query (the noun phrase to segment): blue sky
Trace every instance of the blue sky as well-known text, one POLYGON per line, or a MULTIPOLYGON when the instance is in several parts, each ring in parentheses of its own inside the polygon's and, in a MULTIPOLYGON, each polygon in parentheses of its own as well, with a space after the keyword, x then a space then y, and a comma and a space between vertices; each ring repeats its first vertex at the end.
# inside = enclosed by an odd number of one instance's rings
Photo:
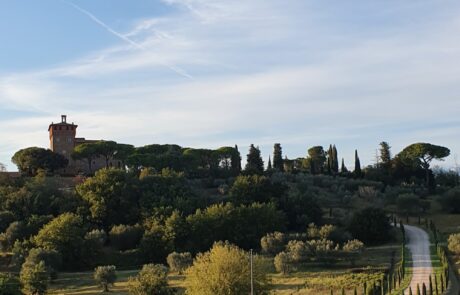
POLYGON ((47 125, 67 113, 68 120, 79 124, 78 136, 94 139, 111 139, 139 146, 154 143, 176 143, 185 146, 215 148, 221 146, 238 144, 244 157, 251 142, 259 145, 266 160, 275 142, 281 142, 285 155, 291 158, 304 156, 310 146, 336 144, 341 156, 351 168, 355 147, 359 151, 363 165, 372 164, 380 141, 389 141, 395 154, 408 144, 421 141, 447 146, 453 154, 443 165, 448 168, 455 166, 455 155, 460 152, 460 97, 460 42, 457 37, 460 31, 460 1, 408 1, 278 0, 132 0, 0 0, 0 162, 7 164, 9 170, 16 169, 9 160, 16 150, 30 146, 48 147, 47 125))

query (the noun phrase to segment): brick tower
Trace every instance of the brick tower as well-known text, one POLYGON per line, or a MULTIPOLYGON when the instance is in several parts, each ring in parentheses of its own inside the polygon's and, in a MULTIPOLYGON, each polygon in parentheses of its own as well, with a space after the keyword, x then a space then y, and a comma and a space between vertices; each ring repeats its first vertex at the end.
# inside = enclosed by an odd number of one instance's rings
POLYGON ((76 130, 78 126, 72 123, 72 124, 67 123, 67 115, 61 115, 61 123, 51 123, 48 129, 49 133, 50 145, 50 149, 54 152, 58 153, 64 156, 69 160, 69 164, 67 168, 62 172, 67 173, 73 173, 74 168, 74 162, 71 158, 71 154, 75 148, 75 144, 76 130))

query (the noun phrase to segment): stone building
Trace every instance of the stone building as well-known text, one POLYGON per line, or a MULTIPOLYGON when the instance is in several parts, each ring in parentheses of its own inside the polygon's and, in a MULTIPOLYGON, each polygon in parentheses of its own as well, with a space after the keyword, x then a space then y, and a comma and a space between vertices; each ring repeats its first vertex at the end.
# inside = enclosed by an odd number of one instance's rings
MULTIPOLYGON (((86 174, 90 173, 89 166, 87 161, 78 160, 76 161, 72 159, 71 155, 75 147, 84 143, 94 143, 102 140, 91 140, 76 137, 76 134, 78 125, 71 123, 67 123, 67 115, 61 115, 61 123, 56 123, 52 122, 49 126, 48 131, 49 132, 50 148, 52 151, 60 154, 67 158, 69 162, 67 167, 62 170, 60 174, 67 175, 86 174)), ((106 167, 106 162, 102 157, 98 157, 92 161, 92 171, 93 173, 98 170, 106 167)), ((114 159, 110 159, 109 166, 115 166, 120 168, 122 164, 121 161, 114 159)))

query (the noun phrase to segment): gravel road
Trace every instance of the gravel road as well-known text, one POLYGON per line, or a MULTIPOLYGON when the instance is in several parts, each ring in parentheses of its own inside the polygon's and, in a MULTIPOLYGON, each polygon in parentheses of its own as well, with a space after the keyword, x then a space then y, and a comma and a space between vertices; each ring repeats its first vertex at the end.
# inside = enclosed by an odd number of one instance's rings
MULTIPOLYGON (((425 283, 426 287, 429 288, 429 276, 432 275, 433 271, 430 252, 430 243, 428 234, 420 228, 413 226, 408 225, 404 225, 406 236, 408 239, 408 248, 410 249, 413 261, 413 274, 412 279, 410 285, 413 294, 417 294, 417 283, 420 287, 420 291, 422 291, 422 284, 425 283)), ((409 288, 405 290, 405 294, 409 294, 409 288)))

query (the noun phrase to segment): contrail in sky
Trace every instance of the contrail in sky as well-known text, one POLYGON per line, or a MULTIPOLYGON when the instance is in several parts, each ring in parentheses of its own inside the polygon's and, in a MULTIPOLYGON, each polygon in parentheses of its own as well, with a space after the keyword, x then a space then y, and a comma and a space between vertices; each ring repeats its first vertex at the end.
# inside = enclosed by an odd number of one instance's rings
MULTIPOLYGON (((145 51, 149 51, 149 49, 129 38, 112 29, 112 28, 96 17, 95 15, 73 3, 66 0, 60 0, 63 2, 73 7, 82 13, 89 17, 89 18, 112 34, 126 42, 137 48, 145 51)), ((168 68, 178 74, 189 79, 193 79, 194 78, 184 70, 178 67, 159 62, 160 64, 168 68)))

